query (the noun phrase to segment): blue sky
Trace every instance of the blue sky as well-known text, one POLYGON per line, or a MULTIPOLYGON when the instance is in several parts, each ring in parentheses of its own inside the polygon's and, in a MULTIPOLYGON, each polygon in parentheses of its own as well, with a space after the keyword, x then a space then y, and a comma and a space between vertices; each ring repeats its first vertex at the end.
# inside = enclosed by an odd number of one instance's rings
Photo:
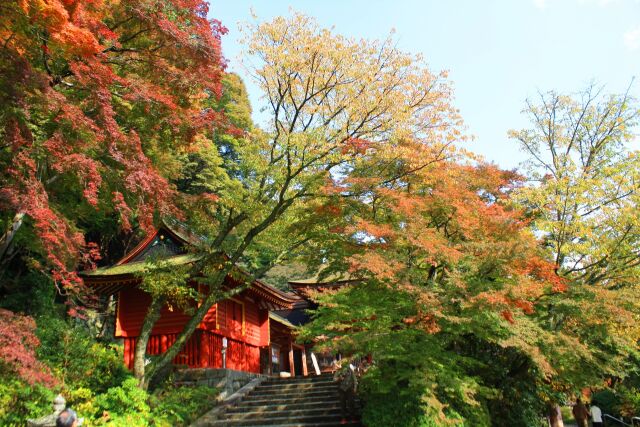
MULTIPOLYGON (((276 16, 289 14, 290 7, 317 18, 320 24, 344 35, 359 38, 384 39, 393 28, 400 47, 404 50, 423 54, 433 72, 448 69, 455 88, 455 105, 460 109, 467 126, 467 132, 476 138, 465 147, 506 168, 515 168, 525 158, 514 142, 507 138, 507 130, 527 126, 526 118, 520 113, 527 98, 536 96, 538 90, 555 90, 568 93, 583 89, 592 81, 605 85, 607 93, 625 91, 634 76, 640 76, 640 0, 345 0, 211 0, 211 16, 222 21, 230 32, 223 40, 224 53, 229 62, 229 69, 245 77, 257 121, 263 120, 257 112, 261 105, 260 94, 245 75, 238 63, 241 47, 239 43, 238 22, 251 21, 252 9, 260 22, 276 16)), ((632 93, 640 98, 640 78, 632 86, 632 93)))

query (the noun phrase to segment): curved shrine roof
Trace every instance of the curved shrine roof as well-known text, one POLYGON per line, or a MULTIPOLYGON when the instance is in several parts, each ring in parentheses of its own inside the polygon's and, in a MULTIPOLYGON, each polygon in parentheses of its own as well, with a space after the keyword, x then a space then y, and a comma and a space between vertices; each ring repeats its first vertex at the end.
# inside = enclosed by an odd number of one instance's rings
MULTIPOLYGON (((140 275, 147 266, 145 260, 150 257, 156 257, 171 266, 186 265, 202 259, 201 255, 187 252, 188 247, 194 245, 194 238, 185 233, 174 230, 165 223, 160 228, 143 239, 132 251, 127 254, 114 265, 78 272, 86 284, 94 288, 96 292, 109 295, 117 292, 127 286, 137 286, 141 281, 140 275)), ((266 306, 271 309, 292 308, 302 300, 301 296, 291 293, 285 292, 258 280, 254 280, 248 290, 258 297, 264 300, 266 306)), ((236 266, 240 276, 251 277, 248 273, 236 266)), ((240 282, 234 273, 234 277, 228 276, 231 282, 240 282)))

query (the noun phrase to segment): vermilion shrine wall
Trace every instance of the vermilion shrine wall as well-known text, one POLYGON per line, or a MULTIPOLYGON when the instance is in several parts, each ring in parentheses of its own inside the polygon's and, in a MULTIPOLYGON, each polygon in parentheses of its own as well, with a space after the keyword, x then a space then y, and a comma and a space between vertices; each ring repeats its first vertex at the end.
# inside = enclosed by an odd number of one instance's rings
MULTIPOLYGON (((260 347, 269 345, 269 328, 268 311, 259 307, 251 297, 247 296, 246 292, 231 300, 225 300, 213 306, 206 315, 199 327, 178 356, 174 359, 174 363, 191 367, 204 367, 219 368, 223 367, 222 358, 223 337, 227 337, 226 368, 260 373, 260 347)), ((146 311, 151 301, 150 295, 134 287, 119 292, 115 335, 124 339, 124 353, 125 364, 131 369, 133 365, 133 357, 136 338, 139 334, 146 311)), ((162 309, 160 318, 156 323, 147 347, 147 354, 152 355, 159 354, 167 350, 190 317, 178 309, 166 306, 162 309)))

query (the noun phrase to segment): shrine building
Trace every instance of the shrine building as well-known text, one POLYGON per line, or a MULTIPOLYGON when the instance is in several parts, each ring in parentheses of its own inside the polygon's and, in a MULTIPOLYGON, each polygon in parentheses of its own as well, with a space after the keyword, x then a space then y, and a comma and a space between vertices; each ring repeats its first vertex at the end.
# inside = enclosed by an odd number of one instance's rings
MULTIPOLYGON (((282 291, 256 279, 245 290, 233 297, 219 302, 212 307, 173 363, 192 368, 225 368, 256 373, 269 374, 285 371, 293 375, 307 375, 307 348, 295 343, 294 330, 297 325, 291 322, 284 313, 301 312, 307 305, 304 298, 299 295, 282 291)), ((165 224, 147 237, 114 265, 80 273, 85 284, 100 294, 106 296, 112 295, 116 298, 115 337, 124 340, 124 363, 132 370, 135 344, 152 297, 139 288, 141 277, 149 259, 161 259, 169 265, 183 265, 196 262, 199 258, 187 250, 195 239, 187 233, 165 224)), ((190 317, 178 308, 165 305, 152 331, 147 348, 147 355, 162 354, 174 341, 190 317)), ((242 280, 228 275, 224 285, 229 288, 243 285, 242 280)), ((190 285, 196 288, 201 285, 195 279, 190 285)))

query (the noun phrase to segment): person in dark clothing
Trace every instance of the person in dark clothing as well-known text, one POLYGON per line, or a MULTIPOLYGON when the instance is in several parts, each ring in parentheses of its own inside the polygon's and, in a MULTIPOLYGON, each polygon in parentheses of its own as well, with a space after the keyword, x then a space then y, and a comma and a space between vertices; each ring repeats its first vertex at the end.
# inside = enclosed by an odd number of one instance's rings
POLYGON ((334 381, 338 381, 338 389, 341 405, 341 410, 342 422, 346 422, 347 417, 356 417, 355 408, 355 397, 357 392, 358 380, 354 365, 350 363, 346 368, 337 370, 334 374, 334 381))
POLYGON ((579 427, 588 427, 588 419, 590 414, 588 410, 580 398, 578 398, 575 405, 573 407, 572 412, 578 426, 579 427))

